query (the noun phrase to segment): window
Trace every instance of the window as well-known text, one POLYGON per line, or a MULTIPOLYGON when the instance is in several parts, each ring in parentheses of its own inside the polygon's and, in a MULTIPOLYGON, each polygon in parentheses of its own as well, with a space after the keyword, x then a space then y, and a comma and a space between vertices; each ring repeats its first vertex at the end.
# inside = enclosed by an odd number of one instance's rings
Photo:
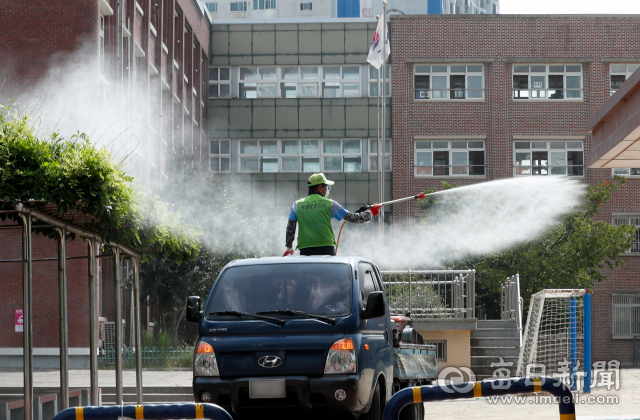
POLYGON ((634 239, 631 246, 624 254, 640 254, 640 214, 634 215, 613 215, 613 226, 630 225, 635 226, 636 228, 634 239))
POLYGON ((431 340, 429 341, 425 341, 424 344, 427 345, 432 345, 436 346, 436 356, 437 362, 446 362, 447 360, 447 340, 431 340))
POLYGON ((610 94, 613 95, 622 85, 640 66, 640 64, 611 64, 610 69, 610 79, 611 83, 610 88, 610 94))
POLYGON ((276 9, 276 0, 253 0, 253 6, 254 10, 276 9))
POLYGON ((230 172, 230 140, 211 140, 210 143, 210 171, 215 172, 230 172))
POLYGON ((546 100, 574 100, 583 98, 582 71, 582 64, 570 64, 566 65, 558 64, 549 65, 543 64, 533 64, 529 65, 513 64, 513 98, 519 100, 529 99, 546 100))
POLYGON ((583 140, 571 141, 557 141, 514 141, 514 175, 559 175, 584 176, 584 161, 583 140))
MULTIPOLYGON (((381 89, 382 84, 382 80, 380 80, 379 87, 377 78, 378 76, 378 69, 372 66, 369 66, 369 96, 373 97, 377 96, 381 89)), ((390 66, 386 65, 386 72, 385 95, 389 98, 391 95, 391 85, 390 74, 391 76, 390 66)))
POLYGON ((415 177, 436 176, 485 176, 485 140, 416 140, 414 144, 414 173, 415 177))
MULTIPOLYGON (((378 166, 378 162, 377 149, 378 143, 377 139, 369 139, 369 147, 368 151, 369 155, 369 171, 377 171, 378 166)), ((384 161, 385 171, 391 171, 391 140, 386 138, 385 143, 384 161)))
POLYGON ((613 299, 612 311, 613 319, 613 338, 631 338, 635 335, 640 335, 640 293, 613 293, 612 299, 613 299))
POLYGON ((209 12, 217 12, 217 3, 207 3, 207 7, 209 12))
POLYGON ((362 156, 360 139, 331 139, 327 140, 305 139, 289 139, 285 140, 239 140, 240 172, 303 172, 307 173, 322 172, 362 172, 361 166, 362 156))
POLYGON ((444 64, 440 65, 415 65, 414 70, 414 78, 415 100, 443 100, 450 99, 455 100, 484 99, 484 70, 482 64, 474 64, 470 65, 460 64, 455 64, 449 65, 444 64))
POLYGON ((236 12, 241 11, 239 12, 246 11, 247 11, 247 6, 246 2, 231 2, 230 5, 230 11, 232 12, 236 12))
POLYGON ((332 98, 345 97, 361 97, 360 82, 360 65, 346 65, 344 66, 278 66, 256 67, 239 67, 239 93, 241 98, 261 98, 265 97, 296 98, 328 97, 332 98))
POLYGON ((300 9, 301 11, 312 10, 312 3, 310 2, 306 2, 308 3, 300 3, 300 9))
POLYGON ((640 176, 640 168, 613 168, 612 171, 613 175, 632 176, 640 176))
POLYGON ((209 67, 209 98, 226 98, 230 97, 230 67, 209 67))
POLYGON ((323 140, 323 155, 322 166, 324 172, 361 172, 361 140, 357 139, 347 139, 343 140, 323 140))
POLYGON ((105 27, 105 17, 100 14, 99 21, 99 68, 100 74, 104 74, 105 50, 105 35, 104 31, 105 27))
POLYGON ((358 276, 359 282, 360 296, 363 308, 366 309, 367 301, 369 294, 374 291, 379 290, 374 272, 373 267, 369 265, 361 262, 358 266, 358 276))

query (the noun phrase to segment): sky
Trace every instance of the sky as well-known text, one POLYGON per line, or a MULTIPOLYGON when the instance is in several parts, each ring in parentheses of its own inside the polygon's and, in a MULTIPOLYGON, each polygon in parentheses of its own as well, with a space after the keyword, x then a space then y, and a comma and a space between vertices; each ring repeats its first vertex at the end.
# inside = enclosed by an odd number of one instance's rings
POLYGON ((500 13, 503 14, 640 14, 640 0, 500 0, 500 13))

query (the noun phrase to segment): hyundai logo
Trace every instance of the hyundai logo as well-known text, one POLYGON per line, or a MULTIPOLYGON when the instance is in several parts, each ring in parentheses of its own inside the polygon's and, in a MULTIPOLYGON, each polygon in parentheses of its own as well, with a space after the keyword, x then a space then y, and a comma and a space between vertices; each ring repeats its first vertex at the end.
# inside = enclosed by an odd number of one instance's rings
POLYGON ((259 365, 264 368, 274 368, 279 366, 282 364, 282 360, 280 357, 276 356, 268 355, 269 356, 264 356, 259 359, 258 362, 259 365))

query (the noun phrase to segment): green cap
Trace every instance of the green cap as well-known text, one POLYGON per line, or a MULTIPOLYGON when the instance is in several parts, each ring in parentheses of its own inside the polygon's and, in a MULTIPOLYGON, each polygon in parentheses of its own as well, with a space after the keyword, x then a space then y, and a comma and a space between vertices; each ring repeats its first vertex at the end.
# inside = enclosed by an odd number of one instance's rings
POLYGON ((332 185, 334 184, 334 181, 331 181, 327 179, 323 173, 315 173, 310 176, 308 181, 308 185, 309 187, 319 185, 321 184, 332 185))

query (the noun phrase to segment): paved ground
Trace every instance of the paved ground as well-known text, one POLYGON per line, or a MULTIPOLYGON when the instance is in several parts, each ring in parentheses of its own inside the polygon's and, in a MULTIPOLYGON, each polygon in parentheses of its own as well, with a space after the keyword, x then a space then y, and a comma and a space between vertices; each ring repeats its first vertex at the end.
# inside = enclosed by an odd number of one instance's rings
MULTIPOLYGON (((534 420, 559 418, 558 406, 554 403, 537 404, 534 397, 526 397, 522 402, 503 402, 491 403, 485 398, 429 403, 425 404, 425 419, 432 420, 475 419, 473 420, 503 419, 534 420)), ((596 400, 590 404, 584 395, 580 397, 581 403, 576 405, 577 416, 579 420, 612 419, 640 420, 640 369, 621 369, 619 389, 596 388, 590 396, 596 400), (617 401, 610 401, 613 397, 617 401)), ((143 373, 143 384, 149 386, 190 386, 192 378, 191 370, 179 371, 145 371, 143 373)), ((59 373, 55 371, 35 371, 34 376, 34 386, 55 386, 59 384, 59 373)), ((0 386, 22 386, 22 371, 1 371, 0 376, 0 386)), ((72 370, 70 374, 70 385, 74 387, 89 387, 89 370, 72 370)), ((115 371, 102 369, 99 373, 99 386, 113 386, 115 382, 115 371)), ((126 370, 123 374, 125 386, 135 386, 135 371, 126 370)))

